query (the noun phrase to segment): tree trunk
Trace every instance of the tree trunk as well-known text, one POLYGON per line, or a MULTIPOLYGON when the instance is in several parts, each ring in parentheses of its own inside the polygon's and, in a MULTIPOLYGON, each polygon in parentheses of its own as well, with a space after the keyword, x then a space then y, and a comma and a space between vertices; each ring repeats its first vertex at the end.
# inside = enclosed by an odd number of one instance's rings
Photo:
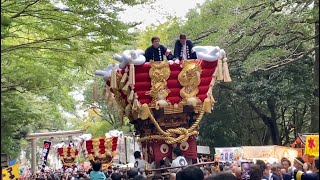
POLYGON ((249 101, 248 103, 249 105, 252 109, 262 120, 267 127, 268 127, 272 142, 273 145, 280 145, 280 136, 278 126, 277 128, 276 118, 272 118, 275 117, 275 115, 273 111, 275 107, 273 106, 272 101, 267 101, 269 110, 271 110, 272 117, 270 117, 266 115, 258 108, 251 102, 249 101))
POLYGON ((316 23, 315 24, 315 34, 317 35, 315 38, 315 46, 318 46, 315 51, 314 73, 314 88, 315 86, 314 95, 315 101, 313 105, 311 107, 311 119, 310 132, 313 133, 319 132, 319 21, 318 23, 319 17, 318 12, 319 6, 319 2, 320 1, 316 0, 314 2, 314 9, 317 13, 314 14, 316 23))

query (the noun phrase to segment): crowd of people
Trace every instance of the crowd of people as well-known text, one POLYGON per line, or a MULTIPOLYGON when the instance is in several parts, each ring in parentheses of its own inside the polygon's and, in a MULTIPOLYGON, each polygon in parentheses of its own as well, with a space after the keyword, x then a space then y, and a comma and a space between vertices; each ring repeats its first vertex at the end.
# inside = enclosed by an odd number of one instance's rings
POLYGON ((101 162, 97 161, 92 162, 91 167, 88 172, 79 170, 75 171, 56 171, 48 170, 42 173, 37 174, 25 179, 48 180, 129 180, 142 180, 146 179, 159 180, 241 180, 243 179, 258 180, 319 180, 319 157, 314 158, 313 163, 305 162, 301 157, 296 157, 293 162, 286 158, 282 158, 280 162, 271 164, 257 159, 255 163, 247 161, 239 161, 231 163, 208 163, 192 165, 188 165, 187 160, 183 157, 182 152, 178 147, 173 150, 174 157, 172 162, 166 162, 165 168, 158 171, 153 169, 148 171, 145 167, 147 163, 141 158, 141 154, 137 150, 134 154, 136 161, 133 168, 127 169, 128 168, 122 169, 118 167, 114 167, 103 171, 101 162))

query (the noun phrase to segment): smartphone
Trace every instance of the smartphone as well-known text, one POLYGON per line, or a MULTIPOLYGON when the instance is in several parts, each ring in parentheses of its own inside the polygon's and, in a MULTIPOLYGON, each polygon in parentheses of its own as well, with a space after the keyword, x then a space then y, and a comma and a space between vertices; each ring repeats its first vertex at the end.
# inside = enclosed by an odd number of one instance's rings
POLYGON ((241 179, 245 180, 249 180, 250 178, 250 173, 251 165, 254 163, 252 162, 241 162, 241 179))

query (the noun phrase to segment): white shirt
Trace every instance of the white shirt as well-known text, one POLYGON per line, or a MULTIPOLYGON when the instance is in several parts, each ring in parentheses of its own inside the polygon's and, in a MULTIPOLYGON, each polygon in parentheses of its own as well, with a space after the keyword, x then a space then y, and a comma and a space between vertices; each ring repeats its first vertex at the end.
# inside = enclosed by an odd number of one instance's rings
MULTIPOLYGON (((171 167, 177 167, 189 165, 188 164, 186 160, 183 156, 178 156, 177 158, 172 161, 171 167)), ((176 169, 172 169, 169 171, 173 172, 177 172, 181 170, 181 168, 174 168, 176 169)))
POLYGON ((183 45, 182 47, 183 51, 182 56, 182 60, 186 60, 187 58, 187 54, 186 45, 183 45))

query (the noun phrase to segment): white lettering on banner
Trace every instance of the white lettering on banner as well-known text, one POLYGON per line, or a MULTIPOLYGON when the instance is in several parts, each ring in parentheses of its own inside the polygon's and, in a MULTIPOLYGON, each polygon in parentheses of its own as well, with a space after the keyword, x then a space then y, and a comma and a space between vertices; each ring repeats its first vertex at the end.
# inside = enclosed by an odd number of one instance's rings
POLYGON ((241 155, 241 148, 215 148, 215 152, 218 157, 219 155, 219 161, 224 162, 230 162, 235 161, 240 159, 241 155))

